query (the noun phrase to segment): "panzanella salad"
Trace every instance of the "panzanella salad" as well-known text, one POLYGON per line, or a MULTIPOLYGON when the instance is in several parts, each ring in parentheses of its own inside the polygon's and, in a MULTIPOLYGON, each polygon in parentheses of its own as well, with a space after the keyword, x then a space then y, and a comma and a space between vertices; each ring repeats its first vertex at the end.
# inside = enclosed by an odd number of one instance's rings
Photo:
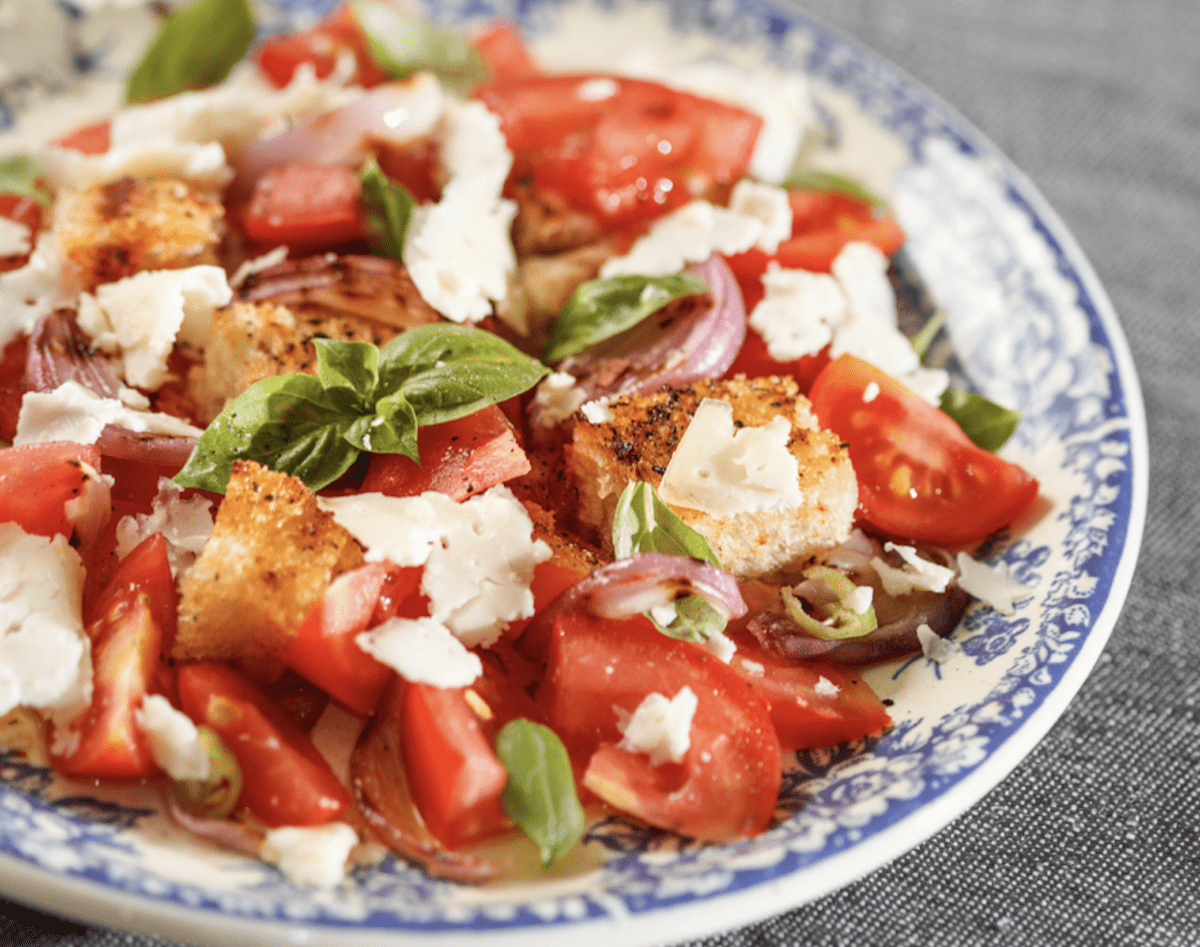
POLYGON ((1021 589, 967 552, 1030 507, 1038 483, 995 454, 1018 420, 922 364, 923 344, 900 334, 888 263, 905 238, 883 202, 849 179, 798 162, 810 107, 803 81, 702 70, 547 74, 508 22, 456 35, 381 0, 353 0, 307 31, 257 41, 248 0, 204 0, 168 14, 114 114, 0 162, 0 435, 11 445, 0 451, 0 714, 37 715, 38 755, 66 779, 155 782, 173 819, 196 836, 273 862, 300 884, 335 886, 362 845, 380 845, 444 878, 484 882, 510 869, 496 836, 529 837, 548 865, 577 845, 589 817, 614 812, 695 840, 721 843, 761 834, 774 819, 783 753, 879 736, 892 722, 860 666, 913 653, 946 661, 952 632, 973 595, 1006 612, 1021 589))

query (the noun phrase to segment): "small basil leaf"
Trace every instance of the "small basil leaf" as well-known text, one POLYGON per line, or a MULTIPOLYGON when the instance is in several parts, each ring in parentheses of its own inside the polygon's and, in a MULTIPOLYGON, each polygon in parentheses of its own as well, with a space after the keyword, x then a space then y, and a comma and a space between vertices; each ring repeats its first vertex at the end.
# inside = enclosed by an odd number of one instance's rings
POLYGON ((923 362, 925 355, 937 334, 945 323, 946 315, 945 310, 936 310, 910 341, 911 347, 918 357, 923 362))
POLYGON ((708 284, 686 273, 660 277, 626 275, 588 281, 579 286, 571 296, 556 322, 542 359, 546 364, 553 364, 629 329, 671 302, 684 296, 709 292, 708 284))
POLYGON ((188 6, 177 8, 168 15, 160 31, 129 78, 125 97, 127 103, 145 102, 188 90, 210 86, 223 80, 249 49, 254 34, 254 20, 249 0, 200 0, 188 6))
POLYGON ((0 158, 0 194, 13 194, 34 199, 44 207, 49 205, 51 200, 49 194, 37 186, 37 180, 40 174, 40 168, 34 160, 24 155, 11 155, 0 158))
POLYGON ((376 453, 401 453, 420 464, 417 442, 417 420, 411 405, 399 394, 379 400, 375 406, 375 413, 361 417, 348 427, 344 436, 352 443, 364 450, 376 453))
POLYGON ((649 619, 661 633, 669 637, 702 644, 707 641, 712 634, 723 631, 727 623, 727 619, 705 599, 698 595, 689 595, 675 602, 676 616, 669 625, 663 625, 650 613, 646 613, 649 619))
POLYGON ((867 203, 880 210, 887 210, 887 202, 880 196, 849 176, 834 171, 813 167, 806 167, 793 170, 780 186, 786 189, 826 191, 834 191, 863 202, 867 203))
POLYGON ((401 394, 413 408, 419 425, 436 424, 462 417, 528 390, 549 373, 549 369, 494 334, 473 327, 440 323, 411 329, 391 341, 381 350, 380 371, 380 389, 401 394))
POLYGON ((970 440, 983 449, 994 452, 1004 445, 1015 430, 1021 418, 1021 413, 999 406, 976 393, 947 389, 942 395, 940 401, 941 410, 953 418, 970 440))
POLYGON ((405 235, 416 201, 405 187, 386 176, 372 156, 365 162, 360 170, 360 180, 362 187, 362 203, 366 213, 366 225, 368 245, 372 253, 402 263, 405 235))
POLYGON ((468 94, 475 85, 489 77, 489 70, 484 59, 465 37, 391 5, 373 0, 356 0, 352 7, 354 15, 365 37, 372 60, 392 78, 405 78, 419 71, 428 71, 435 74, 445 88, 462 95, 468 94))
POLYGON ((317 359, 317 377, 326 389, 341 388, 357 393, 365 404, 369 403, 377 385, 379 349, 368 342, 344 341, 335 342, 327 339, 316 339, 314 343, 317 359))
POLYGON ((332 482, 349 468, 360 451, 344 439, 343 431, 356 416, 353 394, 343 389, 326 390, 317 377, 306 375, 283 375, 260 380, 232 401, 207 428, 182 470, 173 479, 180 485, 224 494, 235 459, 253 460, 271 468, 298 476, 314 491, 332 482))
POLYGON ((503 808, 519 827, 539 845, 543 865, 552 863, 572 848, 581 836, 585 825, 585 817, 576 792, 571 764, 564 746, 551 729, 525 719, 516 719, 505 725, 497 736, 496 753, 508 770, 509 778, 501 800, 503 808))
POLYGON ((622 493, 615 508, 612 529, 612 541, 616 559, 624 559, 639 553, 654 551, 703 560, 720 569, 719 560, 704 537, 688 525, 663 501, 649 483, 639 481, 628 486, 622 493))

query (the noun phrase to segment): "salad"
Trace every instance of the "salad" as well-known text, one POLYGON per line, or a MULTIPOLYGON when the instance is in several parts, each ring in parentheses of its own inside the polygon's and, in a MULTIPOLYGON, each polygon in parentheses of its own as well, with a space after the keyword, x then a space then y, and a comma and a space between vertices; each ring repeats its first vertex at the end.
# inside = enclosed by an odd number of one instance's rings
POLYGON ((1005 611, 1021 589, 968 556, 970 548, 1026 513, 1038 483, 995 453, 1018 420, 921 363, 934 324, 912 341, 899 334, 887 263, 905 237, 881 200, 854 182, 801 161, 808 103, 803 85, 701 69, 664 79, 644 64, 613 75, 544 73, 510 23, 457 36, 380 0, 354 0, 309 30, 258 41, 246 0, 205 0, 174 11, 130 79, 123 109, 0 165, 0 318, 5 334, 0 378, 0 538, 7 561, 0 663, 2 712, 37 715, 41 757, 67 778, 159 781, 171 817, 198 837, 272 861, 301 884, 335 885, 362 844, 377 843, 441 876, 471 882, 503 877, 509 865, 478 845, 512 831, 530 838, 547 865, 577 845, 590 812, 613 812, 705 842, 756 836, 773 823, 783 752, 868 739, 890 726, 887 709, 858 673, 860 666, 914 652, 941 661, 972 594, 1005 611))

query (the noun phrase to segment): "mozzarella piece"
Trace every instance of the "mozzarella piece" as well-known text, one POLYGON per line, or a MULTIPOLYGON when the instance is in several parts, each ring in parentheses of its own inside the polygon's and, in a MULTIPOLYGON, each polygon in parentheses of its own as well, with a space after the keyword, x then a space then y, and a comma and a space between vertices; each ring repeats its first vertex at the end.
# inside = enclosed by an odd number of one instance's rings
POLYGON ((387 497, 380 494, 365 494, 336 498, 317 498, 321 508, 326 510, 364 546, 366 562, 389 560, 403 566, 424 565, 421 590, 430 599, 431 618, 446 625, 467 647, 491 645, 510 621, 533 615, 533 596, 529 589, 534 567, 551 556, 549 545, 532 537, 532 523, 524 507, 502 484, 460 503, 432 490, 417 497, 387 497))
POLYGON ((185 421, 165 413, 132 410, 116 399, 104 398, 72 379, 50 392, 27 392, 22 399, 14 445, 63 440, 89 445, 97 441, 105 425, 112 424, 137 433, 154 433, 197 438, 204 432, 185 421))
POLYGON ((681 762, 690 747, 690 731, 693 717, 698 705, 697 695, 686 685, 670 700, 660 693, 653 692, 644 698, 632 715, 625 714, 618 709, 618 727, 623 736, 620 746, 630 751, 648 754, 653 765, 659 765, 665 762, 681 762))
POLYGON ((1015 613, 1015 601, 1028 597, 1032 590, 1027 586, 1013 579, 1008 564, 1000 563, 994 567, 974 559, 962 551, 957 554, 957 563, 960 571, 959 584, 967 592, 999 613, 1007 615, 1015 613))
POLYGON ((409 681, 447 688, 469 686, 482 672, 482 663, 478 656, 467 649, 443 623, 430 618, 407 619, 394 617, 373 629, 358 635, 355 640, 359 647, 409 681))
POLYGON ((707 398, 702 400, 668 464, 659 488, 659 494, 667 504, 696 509, 716 517, 728 517, 736 514, 794 508, 802 503, 797 460, 787 448, 792 426, 780 415, 764 426, 734 428, 732 406, 727 402, 707 398))
POLYGON ((203 348, 210 333, 214 311, 232 301, 232 293, 223 270, 219 266, 199 265, 177 270, 144 271, 97 288, 95 296, 84 294, 80 300, 78 324, 94 338, 97 348, 121 352, 125 379, 130 385, 154 391, 168 379, 167 360, 176 341, 195 348, 203 348))
POLYGON ((191 566, 202 551, 213 530, 212 502, 198 495, 185 500, 182 496, 183 489, 168 478, 159 478, 158 493, 153 500, 151 513, 129 515, 122 518, 116 526, 117 556, 123 558, 145 539, 156 533, 161 533, 166 541, 168 560, 173 576, 177 578, 191 566))
POLYGON ((327 889, 335 887, 343 880, 347 861, 358 842, 358 835, 353 828, 343 822, 332 822, 315 827, 285 826, 267 831, 260 853, 264 861, 276 865, 287 878, 298 885, 327 889))
POLYGON ((25 533, 15 522, 0 525, 0 715, 20 706, 61 709, 72 714, 84 708, 91 701, 92 679, 90 644, 81 620, 81 600, 84 571, 80 558, 61 534, 51 539, 25 533))
POLYGON ((135 714, 137 724, 146 737, 155 763, 174 780, 207 779, 211 769, 211 759, 200 739, 198 729, 189 717, 172 706, 164 696, 148 693, 135 714))

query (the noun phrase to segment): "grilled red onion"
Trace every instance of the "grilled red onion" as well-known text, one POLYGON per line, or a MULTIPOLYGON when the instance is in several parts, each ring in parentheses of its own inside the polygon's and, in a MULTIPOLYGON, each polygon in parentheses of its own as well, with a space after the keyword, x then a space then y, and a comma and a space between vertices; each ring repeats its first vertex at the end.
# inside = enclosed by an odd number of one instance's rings
POLYGON ((222 848, 242 853, 258 859, 265 834, 262 830, 243 823, 230 820, 199 817, 186 812, 178 803, 172 794, 167 792, 169 814, 175 822, 191 834, 208 841, 222 848))
POLYGON ((714 253, 704 264, 690 270, 710 286, 710 298, 706 303, 702 297, 686 297, 589 352, 566 359, 559 368, 575 376, 589 399, 625 394, 650 394, 666 385, 685 386, 699 380, 723 376, 733 362, 746 336, 746 315, 741 290, 724 260, 714 253))
POLYGON ((31 333, 26 361, 26 385, 30 391, 51 392, 68 381, 75 381, 102 397, 116 399, 120 386, 120 382, 106 361, 98 357, 92 347, 90 338, 78 326, 74 309, 60 308, 41 318, 31 333))
POLYGON ((165 469, 172 468, 177 471, 183 467, 197 443, 197 438, 163 434, 134 432, 108 423, 102 430, 95 444, 104 456, 156 465, 165 469))

